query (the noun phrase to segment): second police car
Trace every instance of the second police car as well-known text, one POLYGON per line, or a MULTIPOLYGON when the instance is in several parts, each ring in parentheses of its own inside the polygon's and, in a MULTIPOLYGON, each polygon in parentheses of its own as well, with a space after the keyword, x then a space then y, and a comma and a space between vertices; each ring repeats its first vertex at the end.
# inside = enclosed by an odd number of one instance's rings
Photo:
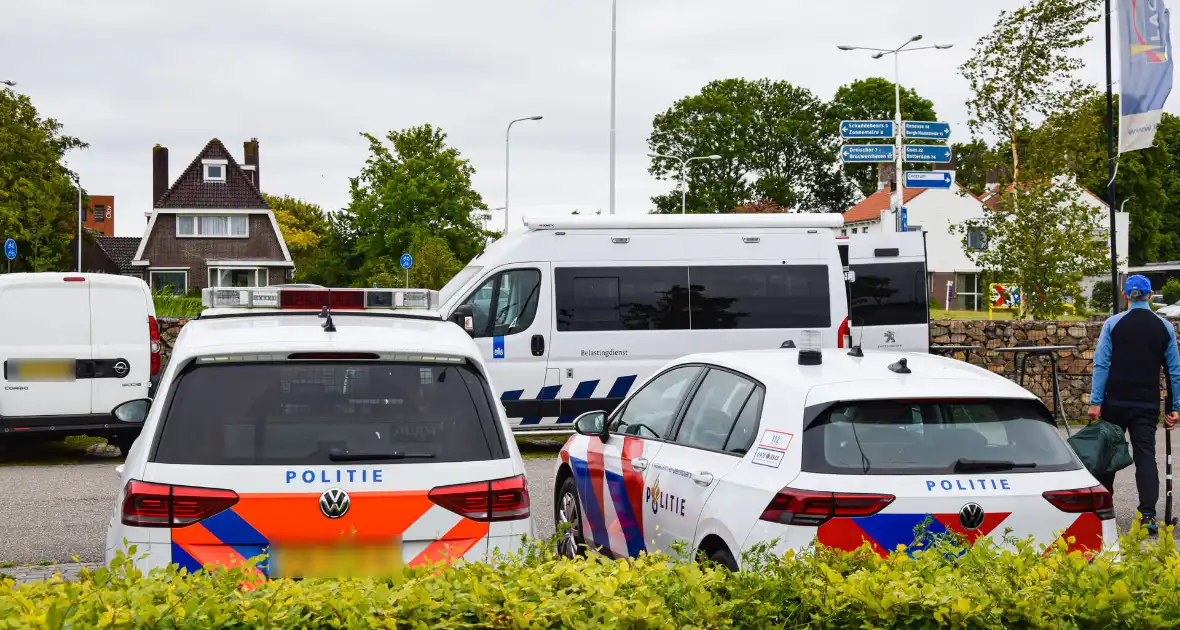
POLYGON ((555 520, 570 524, 559 549, 569 556, 591 547, 616 558, 654 551, 672 552, 681 540, 710 559, 737 570, 744 552, 762 543, 778 553, 819 544, 850 550, 866 544, 881 555, 953 532, 972 542, 986 535, 1005 545, 1004 537, 1031 538, 1044 546, 1064 538, 1071 548, 1091 551, 1116 544, 1116 532, 1111 495, 1094 480, 1061 436, 1044 404, 1023 388, 985 370, 952 359, 915 354, 847 350, 787 349, 688 355, 663 367, 608 416, 600 412, 586 412, 574 422, 577 432, 562 449, 556 471, 555 520))
POLYGON ((107 561, 128 545, 136 546, 136 564, 145 570, 174 563, 191 572, 210 565, 235 565, 266 554, 259 570, 269 576, 294 577, 385 574, 402 566, 458 560, 483 561, 497 550, 512 552, 533 529, 523 464, 475 343, 460 328, 437 315, 437 292, 420 290, 255 288, 204 290, 206 311, 182 329, 154 401, 131 401, 116 409, 116 418, 144 426, 121 472, 122 495, 111 513, 106 542, 107 561))

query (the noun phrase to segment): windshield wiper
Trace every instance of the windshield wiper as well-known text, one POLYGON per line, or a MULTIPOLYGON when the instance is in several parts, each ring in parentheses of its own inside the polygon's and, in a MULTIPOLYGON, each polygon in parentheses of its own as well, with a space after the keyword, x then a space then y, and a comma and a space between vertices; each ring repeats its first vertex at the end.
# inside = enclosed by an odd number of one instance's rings
POLYGON ((331 461, 338 462, 349 462, 378 460, 382 461, 391 460, 414 459, 432 459, 436 457, 433 453, 408 453, 396 451, 377 452, 354 451, 343 449, 337 449, 335 448, 330 451, 328 456, 331 461))
POLYGON ((953 470, 957 472, 984 471, 1002 471, 1011 470, 1019 468, 1036 468, 1036 462, 1023 462, 1019 463, 1011 461, 1001 460, 980 460, 961 458, 955 462, 953 470))

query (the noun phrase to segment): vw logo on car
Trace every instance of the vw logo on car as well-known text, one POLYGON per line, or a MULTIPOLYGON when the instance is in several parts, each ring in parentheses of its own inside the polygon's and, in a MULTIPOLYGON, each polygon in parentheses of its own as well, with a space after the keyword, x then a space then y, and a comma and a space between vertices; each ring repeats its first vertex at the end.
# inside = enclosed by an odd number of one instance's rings
POLYGON ((985 519, 984 510, 979 504, 973 502, 967 504, 962 507, 959 513, 959 519, 961 524, 966 530, 970 531, 978 529, 983 525, 985 519))
POLYGON ((327 517, 333 519, 337 519, 343 517, 350 510, 350 497, 343 489, 333 488, 322 493, 319 500, 319 505, 322 513, 327 517))

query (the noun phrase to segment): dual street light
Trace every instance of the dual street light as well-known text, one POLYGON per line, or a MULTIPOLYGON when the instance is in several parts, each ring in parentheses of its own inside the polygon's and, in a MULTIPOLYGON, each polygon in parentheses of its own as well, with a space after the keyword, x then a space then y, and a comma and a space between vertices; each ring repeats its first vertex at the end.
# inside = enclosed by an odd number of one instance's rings
POLYGON ((891 205, 895 214, 896 230, 900 230, 900 209, 904 203, 903 178, 903 160, 902 129, 903 123, 901 115, 899 57, 901 53, 932 49, 945 50, 951 48, 954 44, 938 44, 927 46, 908 48, 910 44, 922 40, 923 36, 919 34, 915 34, 899 47, 892 49, 884 49, 845 45, 838 45, 837 48, 844 51, 855 51, 859 50, 875 52, 872 59, 880 59, 888 55, 893 55, 894 59, 895 81, 895 159, 896 193, 895 201, 891 205))
POLYGON ((697 156, 688 158, 684 158, 654 153, 650 153, 648 157, 657 158, 663 158, 678 161, 680 164, 680 183, 682 194, 682 214, 686 214, 686 193, 687 187, 686 172, 687 164, 695 160, 719 160, 724 159, 719 155, 697 156))
POLYGON ((508 124, 506 132, 505 163, 505 194, 504 209, 505 215, 504 232, 507 233, 509 225, 508 221, 509 215, 509 171, 510 149, 510 133, 513 125, 518 122, 527 121, 539 121, 543 119, 542 115, 533 116, 515 119, 508 124))

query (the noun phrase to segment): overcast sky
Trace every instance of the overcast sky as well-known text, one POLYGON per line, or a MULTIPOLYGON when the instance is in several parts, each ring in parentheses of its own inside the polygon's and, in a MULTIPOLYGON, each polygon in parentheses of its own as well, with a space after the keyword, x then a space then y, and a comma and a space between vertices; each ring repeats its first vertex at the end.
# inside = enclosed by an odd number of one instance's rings
MULTIPOLYGON (((504 130, 510 119, 541 114, 545 120, 515 124, 512 134, 511 203, 513 224, 523 216, 609 209, 610 0, 318 0, 206 0, 182 3, 145 0, 4 0, 0 18, 0 79, 14 79, 39 109, 92 146, 67 157, 90 193, 115 195, 118 236, 141 236, 151 204, 151 148, 156 142, 169 147, 173 180, 210 138, 219 137, 241 161, 243 140, 258 137, 263 188, 269 193, 294 195, 335 210, 348 204, 348 178, 358 173, 368 153, 360 130, 376 134, 428 122, 441 127, 477 171, 473 184, 490 208, 504 205, 504 130)), ((991 27, 1001 9, 1021 6, 1020 0, 842 0, 618 0, 617 213, 645 213, 651 196, 673 188, 647 174, 646 142, 653 116, 714 79, 733 77, 783 79, 828 99, 840 85, 873 75, 892 79, 892 63, 858 52, 838 52, 837 43, 891 48, 918 32, 929 42, 954 43, 950 51, 921 51, 902 56, 902 84, 932 100, 941 118, 954 124, 955 140, 966 139, 966 84, 957 71, 977 39, 991 27)), ((1101 30, 1086 51, 1087 79, 1100 84, 1104 72, 1101 30)), ((1180 108, 1172 97, 1167 110, 1180 108)))

